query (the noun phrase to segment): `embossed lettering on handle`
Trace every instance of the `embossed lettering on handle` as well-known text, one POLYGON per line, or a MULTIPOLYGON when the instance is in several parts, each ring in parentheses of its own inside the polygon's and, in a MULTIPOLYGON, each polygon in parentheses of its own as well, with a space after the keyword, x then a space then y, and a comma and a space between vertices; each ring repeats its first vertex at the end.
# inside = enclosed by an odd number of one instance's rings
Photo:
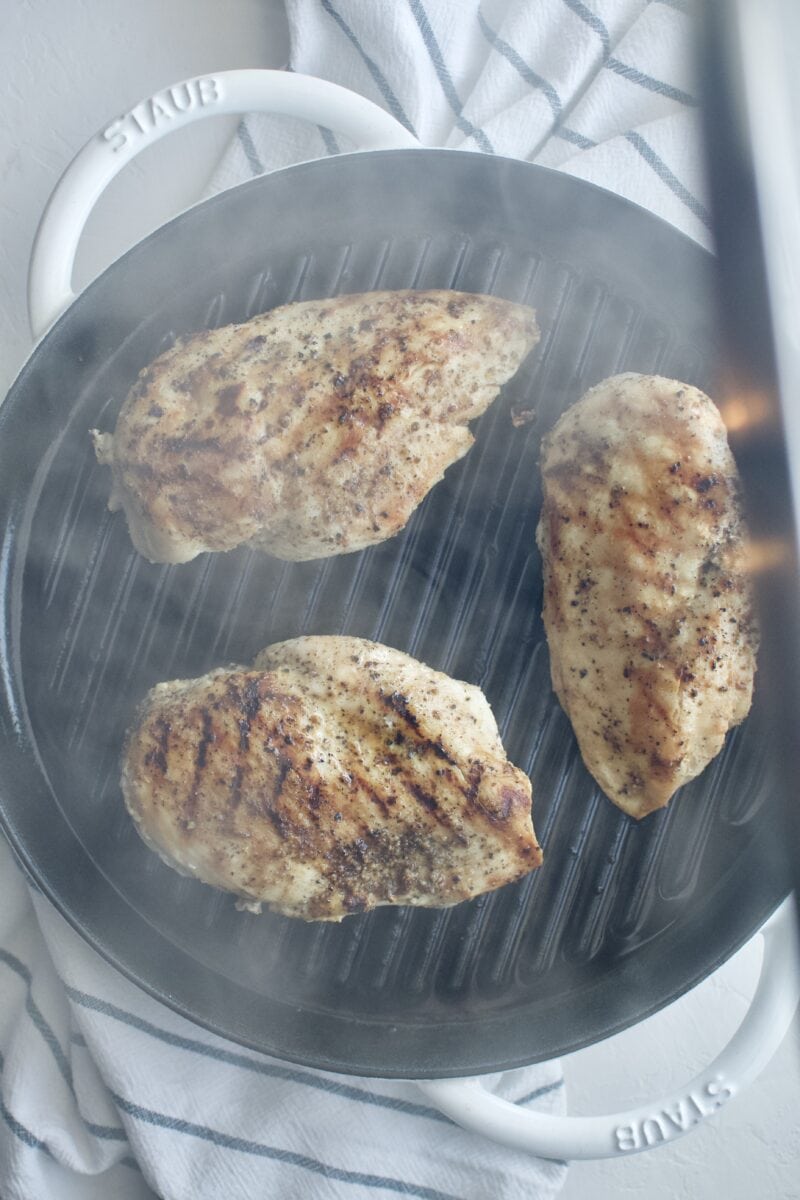
POLYGON ((212 106, 224 99, 224 89, 222 81, 218 78, 212 76, 192 79, 172 86, 156 94, 137 105, 129 112, 112 121, 98 136, 116 153, 157 131, 161 133, 162 127, 197 109, 212 106))
POLYGON ((740 1026, 712 1063, 681 1089, 627 1111, 596 1116, 561 1116, 523 1109, 486 1089, 478 1078, 420 1081, 418 1086, 428 1100, 457 1123, 509 1147, 542 1157, 565 1160, 614 1158, 657 1148, 689 1133, 711 1117, 755 1079, 777 1050, 794 1018, 800 996, 800 946, 793 896, 788 896, 762 927, 764 950, 758 985, 740 1026))
POLYGON ((667 1142, 679 1136, 723 1106, 736 1092, 734 1085, 727 1082, 721 1074, 717 1074, 702 1087, 693 1089, 673 1102, 628 1124, 619 1126, 614 1130, 615 1148, 620 1153, 627 1154, 661 1142, 667 1142))
POLYGON ((329 126, 365 150, 419 147, 416 137, 380 106, 331 82, 287 71, 245 69, 192 78, 162 89, 107 124, 80 151, 64 173, 48 203, 35 237, 29 273, 28 302, 33 336, 40 336, 73 299, 72 272, 77 246, 90 213, 106 186, 141 150, 173 131, 209 116, 255 112, 278 114, 329 126))

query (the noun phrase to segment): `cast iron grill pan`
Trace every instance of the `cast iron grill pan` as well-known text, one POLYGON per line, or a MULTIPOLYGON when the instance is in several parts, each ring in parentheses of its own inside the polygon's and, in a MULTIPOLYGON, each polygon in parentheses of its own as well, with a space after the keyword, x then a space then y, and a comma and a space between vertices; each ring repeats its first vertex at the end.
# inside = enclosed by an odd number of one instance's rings
POLYGON ((778 805, 769 776, 768 731, 757 707, 713 765, 664 811, 636 824, 605 800, 580 762, 569 724, 552 694, 541 618, 541 566, 533 537, 540 504, 538 457, 541 435, 590 384, 621 370, 666 373, 713 392, 715 366, 705 253, 644 212, 580 182, 526 165, 465 154, 411 151, 361 155, 299 167, 244 186, 179 218, 122 259, 83 295, 34 354, 0 414, 2 472, 6 482, 3 819, 16 851, 45 892, 91 943, 142 986, 194 1020, 251 1047, 313 1066, 388 1077, 475 1074, 550 1057, 599 1039, 666 1004, 713 969, 746 939, 788 891, 769 838, 778 805), (120 747, 136 702, 160 679, 195 676, 229 662, 246 663, 271 642, 309 633, 346 633, 383 641, 485 690, 510 757, 534 779, 534 821, 546 855, 544 868, 517 884, 449 910, 384 909, 331 926, 236 912, 232 898, 174 873, 142 844, 123 808, 118 781, 120 747), (87 430, 109 429, 137 371, 182 333, 243 319, 287 301, 379 288, 447 287, 495 294, 534 305, 542 328, 541 345, 475 429, 476 445, 431 493, 400 536, 361 553, 293 565, 242 549, 175 567, 152 566, 133 552, 121 515, 107 512, 108 472, 95 464, 87 430))

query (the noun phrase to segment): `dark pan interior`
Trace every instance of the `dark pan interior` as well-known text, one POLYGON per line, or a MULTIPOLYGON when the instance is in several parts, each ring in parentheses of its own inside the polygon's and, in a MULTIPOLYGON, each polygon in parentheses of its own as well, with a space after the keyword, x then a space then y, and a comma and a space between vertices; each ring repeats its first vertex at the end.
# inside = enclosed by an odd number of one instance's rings
POLYGON ((235 190, 182 216, 122 259, 82 296, 31 357, 0 414, 4 576, 2 818, 12 843, 33 877, 91 943, 143 987, 204 1026, 278 1057, 342 1071, 412 1077, 477 1073, 550 1057, 604 1037, 666 1004, 715 968, 751 934, 789 889, 772 837, 779 802, 770 775, 769 729, 757 706, 714 764, 664 811, 635 824, 604 799, 581 764, 570 728, 551 691, 541 619, 541 568, 533 537, 540 503, 538 452, 541 435, 586 387, 619 370, 660 372, 713 391, 716 363, 706 254, 650 215, 583 183, 522 164, 461 153, 413 151, 366 154, 298 167, 235 190), (248 662, 268 643, 305 633, 347 633, 380 640, 483 688, 496 714, 508 755, 534 779, 534 823, 547 855, 543 868, 518 884, 447 911, 386 909, 329 926, 236 912, 233 899, 174 873, 143 846, 124 810, 117 781, 120 746, 135 703, 159 679, 193 676, 226 662, 248 662), (433 490, 401 535, 363 553, 292 565, 244 550, 168 568, 150 565, 133 552, 121 516, 107 512, 108 474, 94 463, 87 430, 109 427, 138 370, 182 332, 239 320, 286 301, 371 289, 445 287, 493 293, 534 305, 542 328, 541 345, 475 429, 476 446, 433 490), (515 410, 529 413, 528 424, 513 424, 515 410))

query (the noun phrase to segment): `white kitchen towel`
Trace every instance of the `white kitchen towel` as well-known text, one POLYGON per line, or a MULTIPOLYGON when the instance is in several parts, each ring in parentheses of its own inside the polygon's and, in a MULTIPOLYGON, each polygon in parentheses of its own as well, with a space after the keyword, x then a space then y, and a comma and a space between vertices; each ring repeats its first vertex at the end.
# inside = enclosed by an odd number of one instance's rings
MULTIPOLYGON (((396 1195, 442 1200, 548 1200, 562 1188, 567 1166, 510 1152, 459 1129, 432 1109, 411 1084, 351 1078, 293 1067, 238 1047, 198 1028, 143 994, 95 954, 22 876, 0 842, 0 1196, 5 1200, 182 1200, 355 1200, 396 1195)), ((528 158, 606 186, 659 214, 701 242, 710 241, 691 70, 689 5, 679 0, 372 0, 287 0, 291 40, 290 70, 331 78, 382 104, 425 143, 528 158)), ((263 116, 245 118, 211 185, 215 191, 264 171, 338 150, 336 132, 263 116)), ((500 1094, 545 1112, 565 1111, 561 1064, 551 1063, 495 1076, 487 1082, 500 1094)))
MULTIPOLYGON (((443 146, 520 158, 558 169, 608 188, 657 214, 708 247, 711 241, 698 117, 692 39, 693 0, 394 0, 286 0, 290 32, 289 69, 344 85, 382 106, 426 146, 443 146)), ((236 138, 212 180, 210 191, 221 190, 251 175, 349 148, 331 129, 258 114, 241 121, 236 138)))

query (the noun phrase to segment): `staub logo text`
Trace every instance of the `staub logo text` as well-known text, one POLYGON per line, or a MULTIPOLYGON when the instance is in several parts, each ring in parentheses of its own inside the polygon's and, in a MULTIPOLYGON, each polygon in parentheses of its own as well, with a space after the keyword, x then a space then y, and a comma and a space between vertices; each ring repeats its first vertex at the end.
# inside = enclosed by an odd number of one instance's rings
POLYGON ((732 1096, 734 1089, 719 1078, 706 1083, 701 1089, 693 1090, 670 1104, 628 1125, 615 1128, 616 1147, 621 1153, 633 1152, 655 1144, 673 1139, 716 1111, 732 1096))
POLYGON ((138 105, 128 113, 116 119, 102 132, 101 137, 115 152, 142 137, 146 137, 159 127, 174 121, 192 110, 214 104, 221 99, 220 82, 212 77, 191 80, 172 86, 138 105))

